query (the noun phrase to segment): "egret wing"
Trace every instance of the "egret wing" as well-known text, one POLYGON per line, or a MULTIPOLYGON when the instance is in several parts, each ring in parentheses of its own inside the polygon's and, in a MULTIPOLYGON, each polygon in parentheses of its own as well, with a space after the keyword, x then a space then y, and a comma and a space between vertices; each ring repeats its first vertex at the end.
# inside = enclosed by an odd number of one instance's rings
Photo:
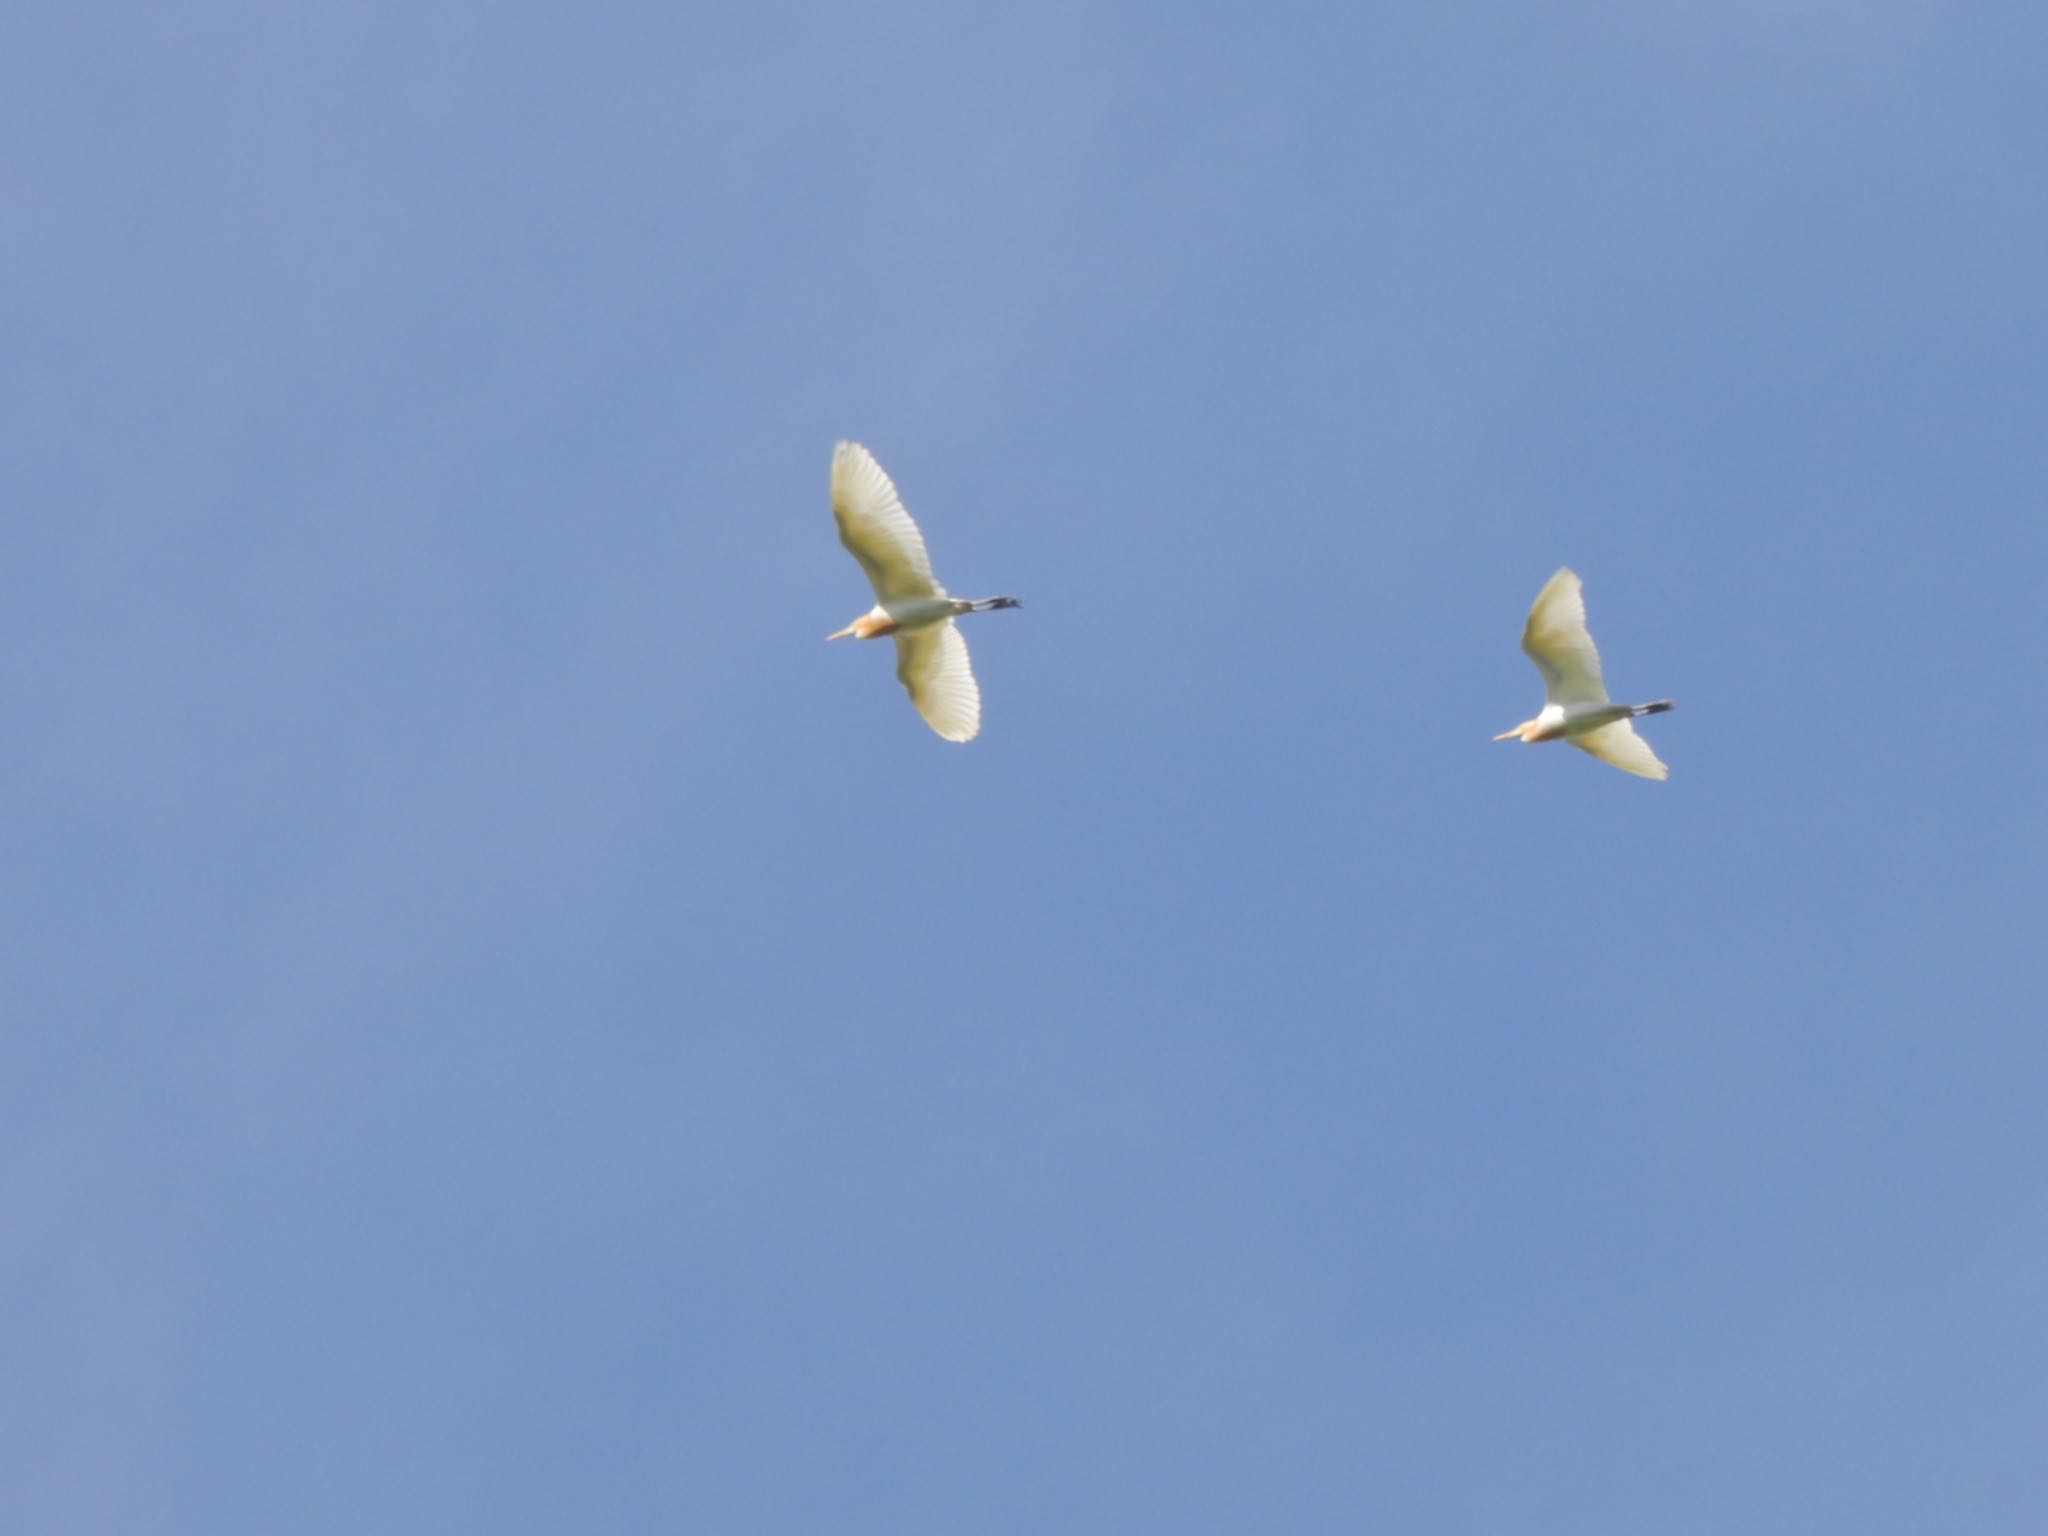
POLYGON ((842 543, 866 571, 879 601, 885 604, 903 599, 946 595, 934 579, 925 543, 887 474, 861 444, 842 441, 836 446, 831 475, 831 500, 842 543))
POLYGON ((1636 732, 1628 719, 1622 719, 1585 733, 1566 736, 1571 744, 1599 759, 1632 774, 1655 780, 1666 780, 1669 771, 1644 739, 1636 732))
POLYGON ((1558 570, 1534 600, 1525 627, 1521 646, 1545 678, 1547 702, 1566 705, 1606 703, 1607 699, 1598 653, 1587 627, 1580 579, 1569 567, 1558 570))
POLYGON ((951 618, 934 625, 897 633, 898 676, 922 716, 937 734, 950 741, 965 742, 977 736, 980 724, 980 695, 965 642, 951 618))

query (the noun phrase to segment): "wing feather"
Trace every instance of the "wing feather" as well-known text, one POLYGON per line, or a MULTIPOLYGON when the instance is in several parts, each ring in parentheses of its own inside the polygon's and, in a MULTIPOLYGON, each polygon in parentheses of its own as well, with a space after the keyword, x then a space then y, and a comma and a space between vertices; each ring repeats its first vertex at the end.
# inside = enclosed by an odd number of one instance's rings
POLYGON ((944 589, 935 581, 921 532, 903 505, 891 479, 861 444, 843 441, 837 445, 831 471, 831 502, 841 541, 866 571, 879 602, 884 604, 904 599, 945 595, 944 589))
POLYGON ((977 736, 980 726, 980 696, 965 641, 951 618, 934 625, 896 634, 899 677, 921 715, 937 734, 949 741, 966 742, 977 736))
POLYGON ((1559 569, 1536 597, 1526 623, 1521 647, 1544 675, 1547 702, 1569 706, 1608 702, 1599 656, 1587 626, 1580 579, 1568 566, 1559 569))
POLYGON ((1668 778, 1668 768, 1634 729, 1630 720, 1622 719, 1582 734, 1569 735, 1565 738, 1573 745, 1599 759, 1632 774, 1660 781, 1668 778))

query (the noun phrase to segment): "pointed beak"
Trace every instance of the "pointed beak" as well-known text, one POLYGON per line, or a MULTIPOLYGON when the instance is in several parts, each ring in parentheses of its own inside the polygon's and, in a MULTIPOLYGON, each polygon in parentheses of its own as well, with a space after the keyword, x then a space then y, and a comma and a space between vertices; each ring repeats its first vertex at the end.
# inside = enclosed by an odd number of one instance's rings
POLYGON ((1495 741, 1501 741, 1520 737, 1524 727, 1518 726, 1491 738, 1495 741))
POLYGON ((856 625, 851 625, 825 637, 827 641, 831 641, 850 636, 855 634, 856 625))

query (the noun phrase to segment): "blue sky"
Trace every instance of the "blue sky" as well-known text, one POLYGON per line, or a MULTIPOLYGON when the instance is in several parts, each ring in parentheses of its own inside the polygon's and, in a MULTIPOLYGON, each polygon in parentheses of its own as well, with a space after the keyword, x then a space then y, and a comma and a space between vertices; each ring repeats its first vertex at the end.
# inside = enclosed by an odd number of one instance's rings
POLYGON ((560 7, 505 5, 19 6, 0 52, 1 911, 0 1478, 24 1528, 47 1532, 1730 1532, 2034 1530, 2048 1517, 2048 1172, 2041 580, 2048 478, 2048 138, 2038 6, 1805 0, 1697 5, 560 7), (828 517, 826 471, 837 438, 866 441, 896 479, 950 586, 1027 605, 970 622, 986 727, 962 749, 917 721, 880 646, 822 644, 870 600, 828 517), (1645 728, 1674 776, 1640 783, 1568 750, 1488 743, 1541 698, 1515 639, 1533 593, 1560 563, 1579 569, 1616 693, 1681 701, 1645 728))

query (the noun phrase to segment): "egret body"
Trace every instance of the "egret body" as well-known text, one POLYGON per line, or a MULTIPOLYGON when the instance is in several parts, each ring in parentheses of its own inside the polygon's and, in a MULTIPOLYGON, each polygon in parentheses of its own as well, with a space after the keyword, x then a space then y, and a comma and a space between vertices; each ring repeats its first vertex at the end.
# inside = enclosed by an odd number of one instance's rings
POLYGON ((1637 705, 1611 703, 1603 681, 1599 656, 1587 626, 1580 578, 1568 567, 1559 569, 1536 597, 1525 626, 1521 646, 1545 678, 1547 703, 1538 716, 1494 738, 1536 743, 1561 739, 1631 774, 1658 780, 1667 779, 1669 770, 1631 726, 1632 718, 1672 710, 1675 701, 1663 700, 1637 705))
POLYGON ((965 643, 954 622, 960 614, 1021 606, 1013 596, 971 600, 952 597, 934 578, 924 541, 888 476, 863 445, 842 441, 837 445, 831 471, 831 503, 842 543, 866 571, 876 597, 875 607, 827 639, 895 637, 898 675, 920 713, 938 736, 964 743, 977 735, 980 725, 980 696, 965 643))

